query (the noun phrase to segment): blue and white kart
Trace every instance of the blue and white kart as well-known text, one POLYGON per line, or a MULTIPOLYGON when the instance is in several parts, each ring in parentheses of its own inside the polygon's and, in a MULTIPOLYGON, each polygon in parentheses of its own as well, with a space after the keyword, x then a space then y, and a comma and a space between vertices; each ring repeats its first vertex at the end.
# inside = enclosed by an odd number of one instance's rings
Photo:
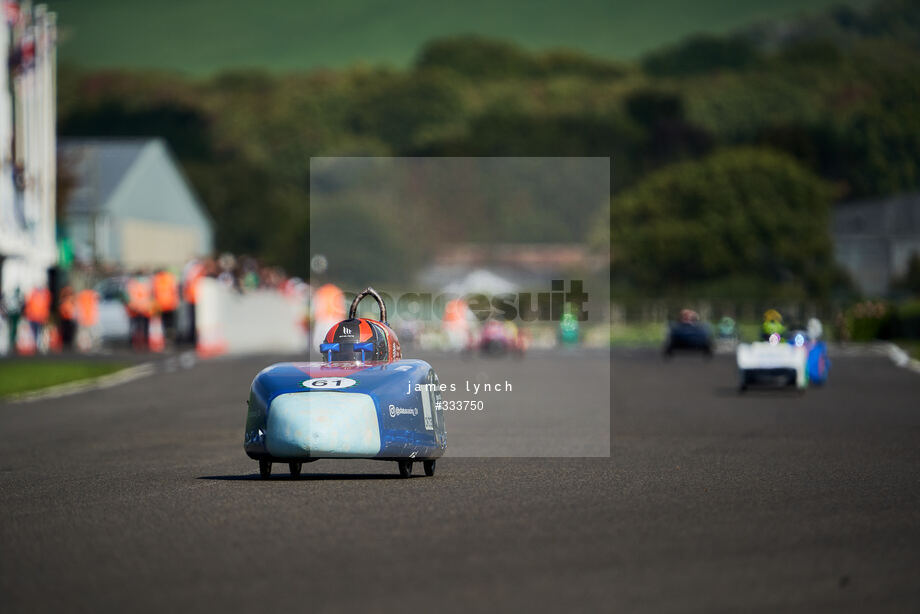
POLYGON ((827 381, 830 365, 826 344, 820 338, 820 323, 816 327, 810 322, 808 331, 796 330, 784 342, 777 333, 773 335, 766 341, 738 344, 736 356, 740 379, 739 388, 742 393, 751 385, 758 384, 795 386, 798 390, 804 390, 809 384, 822 385, 827 381))
MULTIPOLYGON (((386 337, 387 359, 316 362, 290 362, 274 364, 261 371, 252 382, 244 438, 244 449, 248 456, 258 461, 261 476, 268 479, 274 462, 288 463, 291 477, 299 477, 303 463, 321 459, 356 458, 397 461, 402 477, 411 476, 413 461, 422 461, 426 475, 434 475, 436 459, 443 455, 447 445, 441 400, 441 385, 432 367, 424 360, 402 359, 398 343, 386 337)), ((354 331, 362 330, 372 337, 384 330, 376 326, 383 324, 387 336, 393 332, 385 325, 386 315, 383 303, 372 289, 368 289, 379 301, 382 321, 353 318, 357 303, 365 293, 358 296, 352 306, 351 317, 332 328, 327 337, 331 339, 337 330, 354 331)), ((321 344, 321 350, 331 359, 348 342, 341 340, 321 344)), ((355 346, 362 356, 374 351, 370 343, 356 338, 355 346)))
POLYGON ((736 351, 737 364, 739 372, 739 389, 742 393, 752 384, 761 384, 777 386, 793 386, 803 391, 807 384, 806 372, 807 350, 803 345, 792 344, 782 341, 779 334, 773 334, 768 341, 739 344, 736 351))

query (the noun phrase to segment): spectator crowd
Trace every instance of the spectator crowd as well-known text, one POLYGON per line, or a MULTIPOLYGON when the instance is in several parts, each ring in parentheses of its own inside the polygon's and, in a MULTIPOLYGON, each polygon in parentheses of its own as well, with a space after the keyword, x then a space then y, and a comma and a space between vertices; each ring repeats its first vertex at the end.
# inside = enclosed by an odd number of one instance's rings
POLYGON ((139 269, 128 272, 110 269, 78 270, 69 275, 67 281, 56 288, 51 284, 22 289, 18 287, 0 297, 0 355, 29 355, 53 352, 93 352, 114 341, 105 328, 102 315, 115 310, 117 319, 128 322, 125 338, 115 340, 137 352, 156 351, 184 345, 195 347, 197 341, 196 310, 199 281, 204 278, 212 278, 240 293, 262 290, 292 293, 303 281, 288 277, 282 269, 263 265, 255 258, 226 253, 214 258, 191 259, 179 270, 159 269, 139 269))

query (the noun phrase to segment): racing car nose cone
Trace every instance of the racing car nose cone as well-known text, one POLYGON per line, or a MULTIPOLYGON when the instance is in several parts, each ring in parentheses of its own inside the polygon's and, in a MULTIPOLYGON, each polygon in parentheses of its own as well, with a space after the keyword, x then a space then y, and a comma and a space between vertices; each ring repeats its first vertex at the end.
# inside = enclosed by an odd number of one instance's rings
POLYGON ((376 408, 373 399, 366 394, 318 391, 281 394, 274 399, 269 407, 265 438, 267 451, 273 456, 281 458, 295 457, 372 457, 379 453, 381 444, 376 408))

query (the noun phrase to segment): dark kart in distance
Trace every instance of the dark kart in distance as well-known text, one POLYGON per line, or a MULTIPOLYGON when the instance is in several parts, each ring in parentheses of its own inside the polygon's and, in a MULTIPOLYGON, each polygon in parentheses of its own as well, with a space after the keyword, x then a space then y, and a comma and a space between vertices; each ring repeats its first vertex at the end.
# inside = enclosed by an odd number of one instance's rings
POLYGON ((484 357, 501 357, 510 355, 520 359, 524 356, 527 346, 527 339, 525 333, 512 322, 502 322, 494 320, 487 320, 478 335, 472 336, 469 344, 465 351, 465 355, 470 356, 475 352, 484 357))
POLYGON ((701 321, 698 314, 694 311, 685 308, 681 312, 679 321, 670 323, 663 349, 664 358, 670 358, 677 351, 691 351, 702 352, 706 357, 711 357, 713 352, 713 335, 709 326, 701 321))

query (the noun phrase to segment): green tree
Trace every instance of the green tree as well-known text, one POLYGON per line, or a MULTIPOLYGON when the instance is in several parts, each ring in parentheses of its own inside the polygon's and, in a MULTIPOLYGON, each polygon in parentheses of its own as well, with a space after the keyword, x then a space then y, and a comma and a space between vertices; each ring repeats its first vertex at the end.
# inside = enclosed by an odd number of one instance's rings
POLYGON ((613 263, 615 275, 644 290, 659 293, 679 293, 700 285, 744 277, 770 287, 793 286, 812 296, 826 296, 835 273, 829 231, 829 210, 832 193, 827 184, 788 156, 767 150, 739 148, 722 150, 699 161, 677 163, 653 173, 620 197, 615 197, 612 210, 613 263))
POLYGON ((731 37, 702 34, 686 39, 675 45, 647 55, 643 60, 643 68, 650 74, 656 76, 681 76, 712 72, 720 69, 735 70, 747 68, 756 64, 759 58, 757 50, 751 42, 740 36, 731 37))
POLYGON ((512 76, 530 75, 534 70, 535 66, 533 57, 518 46, 510 42, 473 35, 465 35, 437 39, 425 45, 419 54, 416 66, 423 69, 434 68, 447 68, 471 78, 506 78, 512 76))
POLYGON ((464 108, 460 90, 451 78, 452 74, 434 70, 402 74, 392 74, 376 80, 358 92, 351 104, 350 125, 356 133, 376 136, 398 153, 412 153, 433 137, 432 131, 444 130, 464 118, 464 108))
POLYGON ((578 76, 594 79, 615 79, 628 74, 626 68, 618 62, 593 57, 581 52, 569 50, 555 50, 544 53, 532 53, 511 42, 472 35, 436 39, 425 45, 419 54, 416 65, 420 69, 448 69, 472 79, 485 80, 519 78, 545 78, 559 75, 578 76))

